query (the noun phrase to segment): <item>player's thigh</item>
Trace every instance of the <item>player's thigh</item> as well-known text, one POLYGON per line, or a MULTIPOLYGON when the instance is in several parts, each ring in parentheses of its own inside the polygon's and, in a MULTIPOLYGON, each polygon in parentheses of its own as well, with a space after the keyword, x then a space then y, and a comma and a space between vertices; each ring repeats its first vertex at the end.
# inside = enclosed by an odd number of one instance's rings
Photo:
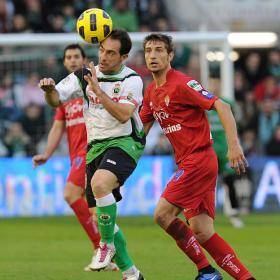
POLYGON ((73 203, 77 200, 84 196, 85 191, 83 187, 75 185, 75 184, 71 182, 67 182, 64 189, 64 198, 67 202, 67 203, 71 205, 73 203))
POLYGON ((157 203, 156 208, 154 214, 154 218, 157 223, 161 226, 166 229, 174 219, 177 215, 178 216, 182 209, 169 202, 164 198, 160 198, 159 202, 157 203))
POLYGON ((116 175, 112 172, 110 170, 102 169, 98 169, 94 174, 91 180, 91 186, 95 196, 97 197, 101 195, 105 195, 112 192, 115 189, 119 186, 118 179, 116 175))
POLYGON ((122 186, 127 179, 133 172, 136 167, 136 163, 133 158, 120 148, 116 147, 115 148, 111 148, 107 150, 104 154, 102 159, 98 167, 98 171, 100 169, 107 170, 114 174, 117 178, 118 186, 122 186))

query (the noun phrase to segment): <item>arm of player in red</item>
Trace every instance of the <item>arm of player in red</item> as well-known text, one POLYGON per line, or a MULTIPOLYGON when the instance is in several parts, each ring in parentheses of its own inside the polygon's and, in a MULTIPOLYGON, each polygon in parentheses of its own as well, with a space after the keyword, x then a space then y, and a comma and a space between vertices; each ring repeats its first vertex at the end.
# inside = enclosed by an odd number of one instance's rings
POLYGON ((213 104, 213 107, 217 112, 226 134, 228 146, 228 157, 231 167, 234 168, 237 174, 244 173, 246 172, 246 167, 248 167, 248 163, 245 157, 241 146, 239 142, 236 124, 235 120, 232 113, 230 105, 226 103, 219 99, 213 104))

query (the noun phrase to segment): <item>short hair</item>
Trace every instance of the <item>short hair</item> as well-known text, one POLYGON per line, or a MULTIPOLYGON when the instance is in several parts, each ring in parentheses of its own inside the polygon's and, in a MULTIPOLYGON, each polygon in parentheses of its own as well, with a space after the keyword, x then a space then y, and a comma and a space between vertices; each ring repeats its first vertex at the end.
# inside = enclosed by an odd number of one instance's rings
POLYGON ((111 33, 108 37, 114 40, 118 40, 119 41, 121 45, 120 50, 120 55, 124 55, 129 54, 130 51, 132 46, 132 42, 130 37, 128 33, 125 30, 121 29, 113 29, 111 33))
POLYGON ((170 53, 174 51, 173 40, 172 42, 172 37, 161 33, 152 33, 145 37, 143 44, 144 52, 145 50, 146 44, 150 41, 157 41, 164 42, 167 52, 170 53))
POLYGON ((65 59, 65 57, 67 50, 74 49, 79 49, 83 58, 86 58, 86 55, 84 49, 78 44, 71 44, 67 46, 66 46, 63 53, 63 62, 65 59))

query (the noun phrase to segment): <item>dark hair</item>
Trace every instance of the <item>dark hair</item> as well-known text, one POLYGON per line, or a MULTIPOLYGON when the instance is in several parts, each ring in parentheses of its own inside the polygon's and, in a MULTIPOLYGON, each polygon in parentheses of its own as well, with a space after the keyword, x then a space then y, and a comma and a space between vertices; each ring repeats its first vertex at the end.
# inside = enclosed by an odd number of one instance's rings
POLYGON ((63 62, 65 59, 65 57, 67 50, 74 49, 79 49, 83 58, 86 58, 86 55, 82 47, 78 44, 71 44, 67 46, 66 46, 63 53, 63 62))
POLYGON ((145 47, 147 43, 147 42, 152 41, 159 41, 164 42, 166 48, 168 53, 170 53, 174 51, 174 45, 173 47, 172 37, 161 33, 152 33, 145 37, 143 44, 144 51, 145 51, 145 47))
POLYGON ((120 55, 125 55, 129 53, 131 49, 132 45, 132 43, 131 39, 129 35, 125 30, 121 29, 113 29, 111 33, 108 37, 109 37, 114 40, 119 40, 121 45, 120 50, 120 55))

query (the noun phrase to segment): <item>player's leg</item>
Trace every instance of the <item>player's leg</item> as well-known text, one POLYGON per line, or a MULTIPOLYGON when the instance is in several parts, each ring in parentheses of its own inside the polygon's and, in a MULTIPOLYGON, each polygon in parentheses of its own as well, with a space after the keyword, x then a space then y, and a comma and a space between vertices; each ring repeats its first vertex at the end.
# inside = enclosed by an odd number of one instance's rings
POLYGON ((225 200, 224 211, 227 216, 228 216, 230 221, 233 226, 237 228, 241 228, 245 226, 243 222, 240 218, 239 211, 239 202, 238 200, 235 186, 236 176, 235 174, 224 174, 222 177, 223 182, 225 185, 225 200))
POLYGON ((99 246, 100 236, 98 230, 97 223, 92 219, 92 215, 88 209, 88 205, 84 197, 85 191, 85 167, 80 166, 80 169, 71 169, 64 191, 64 197, 66 201, 72 209, 76 216, 78 220, 84 229, 92 243, 95 250, 99 246))
POLYGON ((195 238, 192 232, 188 227, 182 220, 177 217, 181 210, 181 209, 173 204, 169 203, 166 199, 162 197, 159 201, 156 207, 154 216, 155 220, 175 241, 177 245, 196 265, 199 272, 202 271, 212 272, 214 270, 209 263, 200 245, 195 238))
MULTIPOLYGON (((99 228, 101 235, 101 245, 97 253, 96 262, 93 266, 94 269, 103 268, 106 263, 112 256, 115 251, 114 233, 116 214, 117 207, 116 202, 122 199, 121 197, 118 186, 122 185, 136 167, 136 163, 129 155, 119 148, 108 149, 102 156, 102 160, 98 165, 97 171, 95 172, 91 181, 91 188, 96 201, 98 221, 99 228), (106 256, 101 258, 100 256, 106 256)), ((137 276, 138 272, 133 276, 137 276)))
POLYGON ((230 166, 228 159, 226 155, 226 151, 222 151, 217 153, 219 168, 219 173, 221 177, 222 183, 224 185, 225 195, 224 203, 224 207, 223 207, 225 215, 228 216, 231 223, 234 227, 240 228, 244 226, 244 224, 240 218, 239 215, 239 204, 236 192, 235 184, 236 178, 235 172, 234 171, 230 166))
POLYGON ((235 279, 245 280, 250 279, 254 279, 250 273, 245 266, 241 263, 233 249, 229 246, 230 245, 215 232, 213 222, 213 218, 206 213, 202 213, 189 219, 190 226, 196 238, 200 243, 208 252, 213 258, 219 266, 223 269, 235 279))

